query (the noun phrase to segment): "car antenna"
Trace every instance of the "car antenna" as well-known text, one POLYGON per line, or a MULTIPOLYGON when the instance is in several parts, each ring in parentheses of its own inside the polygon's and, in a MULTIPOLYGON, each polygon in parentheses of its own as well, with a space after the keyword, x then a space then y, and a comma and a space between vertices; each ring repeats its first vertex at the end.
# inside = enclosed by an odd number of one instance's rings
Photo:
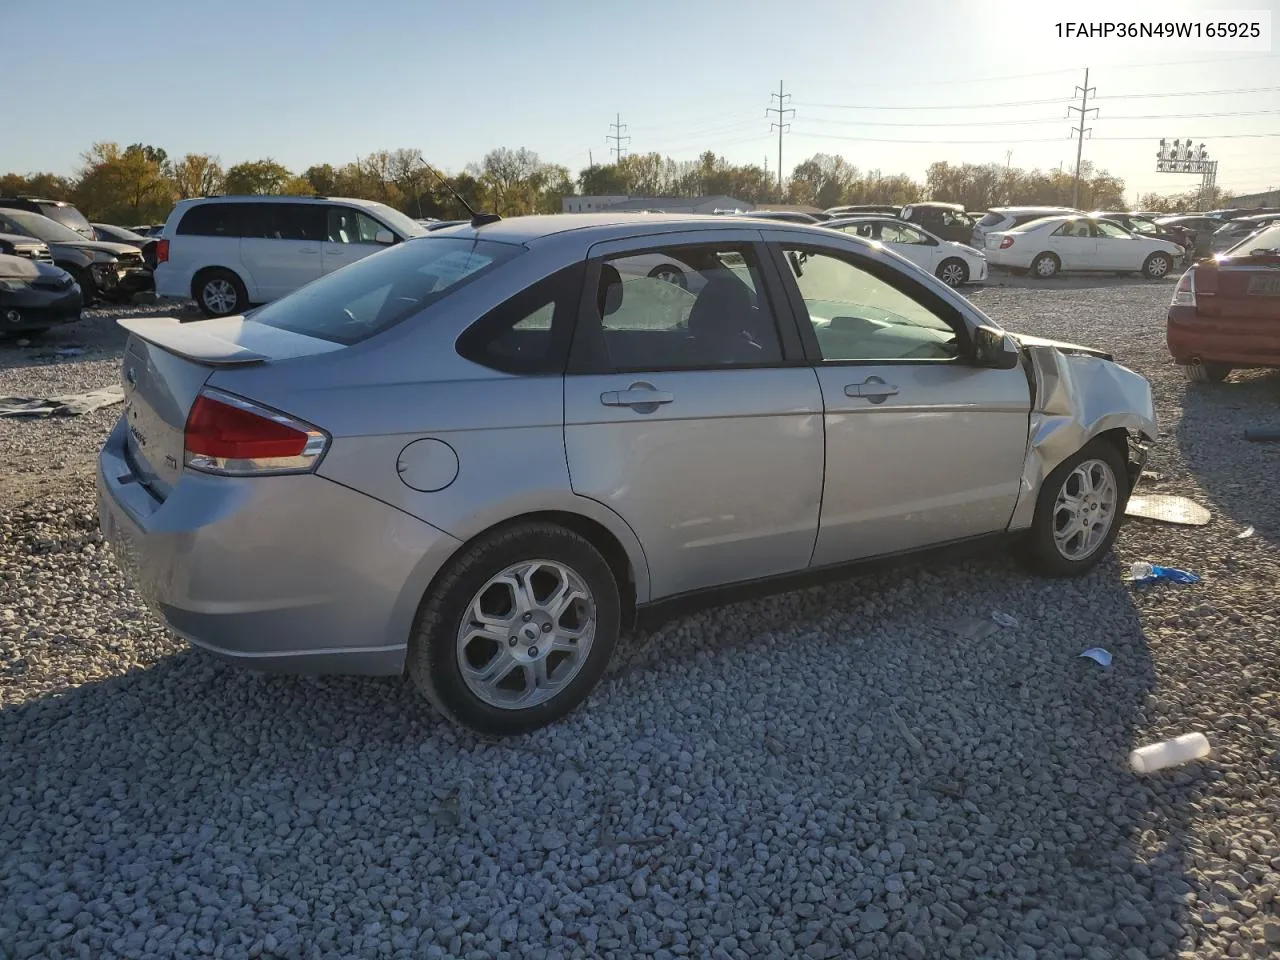
POLYGON ((449 182, 444 179, 431 165, 427 164, 420 152, 418 158, 419 162, 432 173, 445 188, 471 216, 471 227, 478 227, 501 220, 500 215, 492 213, 478 213, 468 204, 449 182))

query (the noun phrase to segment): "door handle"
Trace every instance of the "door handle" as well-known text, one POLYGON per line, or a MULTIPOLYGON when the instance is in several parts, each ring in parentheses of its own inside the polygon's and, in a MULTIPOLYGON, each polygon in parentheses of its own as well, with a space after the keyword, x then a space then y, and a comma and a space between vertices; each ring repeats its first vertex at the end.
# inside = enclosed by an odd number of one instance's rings
POLYGON ((674 395, 669 392, 656 390, 647 385, 642 386, 634 385, 627 390, 605 392, 601 394, 601 404, 608 406, 626 406, 631 407, 639 412, 651 412, 660 405, 674 402, 674 395))
POLYGON ((887 397, 899 394, 899 387, 889 384, 878 377, 873 376, 861 383, 846 385, 845 392, 846 396, 864 398, 873 403, 882 403, 887 397))

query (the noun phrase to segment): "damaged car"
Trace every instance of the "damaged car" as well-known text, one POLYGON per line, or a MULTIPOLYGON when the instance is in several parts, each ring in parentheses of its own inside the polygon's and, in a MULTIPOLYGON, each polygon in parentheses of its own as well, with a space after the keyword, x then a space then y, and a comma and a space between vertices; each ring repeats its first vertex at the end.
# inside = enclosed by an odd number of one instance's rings
POLYGON ((0 233, 19 235, 43 242, 57 265, 71 274, 81 289, 86 306, 99 299, 129 303, 135 294, 154 289, 154 277, 139 248, 128 244, 108 242, 86 237, 60 223, 40 214, 18 209, 0 208, 0 233))
POLYGON ((407 675, 444 716, 490 735, 520 734, 558 719, 588 697, 627 630, 688 606, 774 590, 908 557, 929 559, 1009 541, 1032 568, 1050 576, 1085 575, 1109 552, 1156 429, 1150 384, 1102 351, 1007 333, 944 283, 880 245, 830 230, 747 218, 591 214, 475 219, 470 224, 393 245, 247 314, 188 323, 157 317, 125 319, 124 411, 101 452, 97 476, 100 528, 175 633, 225 659, 261 670, 407 675), (655 257, 679 262, 695 275, 684 288, 650 275, 655 257))

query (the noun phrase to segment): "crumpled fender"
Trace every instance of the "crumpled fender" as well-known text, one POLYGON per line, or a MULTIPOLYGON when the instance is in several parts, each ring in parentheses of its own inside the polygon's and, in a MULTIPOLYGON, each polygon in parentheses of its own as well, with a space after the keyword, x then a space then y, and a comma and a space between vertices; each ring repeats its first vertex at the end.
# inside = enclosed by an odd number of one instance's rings
POLYGON ((1018 498, 1009 526, 1011 530, 1024 529, 1031 525, 1038 495, 1045 479, 1057 466, 1101 433, 1120 428, 1151 443, 1158 433, 1150 384, 1144 377, 1119 364, 1099 356, 1070 352, 1070 347, 1028 341, 1022 342, 1035 393, 1029 424, 1028 443, 1018 498))

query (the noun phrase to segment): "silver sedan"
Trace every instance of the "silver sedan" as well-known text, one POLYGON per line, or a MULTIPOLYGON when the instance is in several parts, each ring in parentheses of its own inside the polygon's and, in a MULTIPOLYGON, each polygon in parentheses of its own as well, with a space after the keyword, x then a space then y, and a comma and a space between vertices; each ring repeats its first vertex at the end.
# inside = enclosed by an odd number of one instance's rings
POLYGON ((878 245, 822 228, 725 217, 561 215, 447 227, 350 265, 248 315, 185 323, 159 317, 119 321, 130 332, 123 363, 125 410, 102 450, 97 478, 102 531, 173 630, 211 652, 255 669, 409 675, 445 716, 489 734, 519 734, 559 718, 588 696, 628 627, 691 600, 769 589, 907 554, 1011 539, 1033 567, 1049 575, 1083 574, 1108 552, 1156 427, 1148 382, 1099 351, 1008 334, 945 285, 878 245), (685 283, 654 273, 654 262, 680 264, 685 283))

